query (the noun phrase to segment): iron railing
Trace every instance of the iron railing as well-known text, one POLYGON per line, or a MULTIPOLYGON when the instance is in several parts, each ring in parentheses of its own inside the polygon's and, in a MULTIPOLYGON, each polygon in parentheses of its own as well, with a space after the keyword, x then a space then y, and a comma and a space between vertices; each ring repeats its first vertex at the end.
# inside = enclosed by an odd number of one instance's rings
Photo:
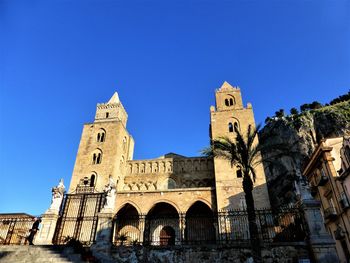
POLYGON ((31 229, 34 222, 34 216, 23 214, 15 215, 17 214, 1 215, 0 220, 0 245, 23 245, 28 243, 26 239, 29 235, 31 229))
MULTIPOLYGON (((118 245, 151 245, 158 246, 208 244, 249 244, 250 238, 248 216, 247 211, 243 210, 236 210, 234 211, 221 211, 211 216, 205 215, 186 216, 185 212, 178 215, 165 215, 149 217, 146 215, 116 217, 114 220, 113 244, 118 245)), ((256 210, 256 223, 258 227, 259 239, 266 242, 297 242, 305 240, 307 230, 302 212, 297 208, 285 208, 275 212, 268 210, 256 210)))

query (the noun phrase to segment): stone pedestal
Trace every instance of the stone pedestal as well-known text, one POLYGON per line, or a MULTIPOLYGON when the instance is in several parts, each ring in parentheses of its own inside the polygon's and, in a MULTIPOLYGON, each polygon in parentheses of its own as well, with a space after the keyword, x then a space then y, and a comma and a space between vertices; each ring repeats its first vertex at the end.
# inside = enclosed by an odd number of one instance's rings
POLYGON ((301 200, 301 206, 304 212, 305 218, 308 226, 309 232, 308 240, 313 257, 315 262, 322 263, 335 263, 339 262, 335 246, 335 242, 330 235, 326 230, 320 210, 320 202, 316 200, 312 199, 301 200))
POLYGON ((44 215, 43 213, 41 220, 42 220, 40 229, 36 235, 34 240, 34 244, 37 245, 53 245, 52 241, 54 236, 57 223, 59 217, 58 212, 59 211, 52 211, 48 210, 44 215))
POLYGON ((103 254, 107 254, 110 252, 112 245, 113 217, 113 213, 111 210, 107 209, 103 209, 98 215, 98 223, 96 235, 96 241, 91 248, 95 252, 93 253, 103 254))

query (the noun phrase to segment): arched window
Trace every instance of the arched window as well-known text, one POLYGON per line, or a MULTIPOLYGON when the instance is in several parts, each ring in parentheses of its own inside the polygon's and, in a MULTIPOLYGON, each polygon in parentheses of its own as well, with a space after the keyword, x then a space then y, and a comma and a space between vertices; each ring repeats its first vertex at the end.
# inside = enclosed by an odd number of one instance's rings
POLYGON ((229 106, 229 100, 227 99, 225 99, 225 105, 228 106, 229 106))
POLYGON ((101 153, 98 153, 97 155, 96 164, 100 164, 101 162, 101 153))
POLYGON ((230 98, 229 101, 229 106, 233 106, 233 98, 230 98))
POLYGON ((237 166, 236 168, 236 172, 237 178, 242 178, 243 177, 241 167, 237 166))
POLYGON ((90 178, 90 187, 96 186, 95 185, 95 178, 96 178, 95 174, 92 174, 90 178))
POLYGON ((97 142, 104 142, 105 140, 105 135, 106 133, 104 129, 99 129, 98 133, 97 134, 97 142))
POLYGON ((102 160, 102 151, 98 149, 97 149, 93 152, 92 159, 92 164, 100 164, 102 160))
POLYGON ((234 128, 231 122, 228 124, 228 128, 229 132, 233 132, 234 130, 234 128))

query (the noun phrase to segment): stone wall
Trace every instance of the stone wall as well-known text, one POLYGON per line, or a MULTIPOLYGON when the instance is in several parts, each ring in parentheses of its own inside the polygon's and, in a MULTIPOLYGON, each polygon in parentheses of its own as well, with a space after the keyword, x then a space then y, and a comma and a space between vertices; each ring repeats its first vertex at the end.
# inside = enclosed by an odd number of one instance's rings
MULTIPOLYGON (((104 263, 120 262, 137 263, 141 262, 164 263, 195 263, 199 262, 204 263, 227 263, 225 262, 235 263, 252 262, 251 251, 247 248, 238 248, 217 246, 199 247, 175 247, 171 248, 151 247, 143 247, 139 246, 129 247, 120 246, 112 249, 110 253, 106 254, 103 254, 95 250, 94 255, 104 263)), ((292 263, 302 259, 308 259, 309 257, 305 244, 298 245, 292 244, 289 246, 277 246, 265 247, 262 252, 263 262, 271 263, 275 262, 282 263, 292 263)))
POLYGON ((130 191, 142 191, 163 190, 181 188, 209 187, 214 186, 214 175, 213 162, 212 158, 196 157, 190 158, 162 158, 147 160, 135 160, 127 162, 127 168, 123 190, 130 191))

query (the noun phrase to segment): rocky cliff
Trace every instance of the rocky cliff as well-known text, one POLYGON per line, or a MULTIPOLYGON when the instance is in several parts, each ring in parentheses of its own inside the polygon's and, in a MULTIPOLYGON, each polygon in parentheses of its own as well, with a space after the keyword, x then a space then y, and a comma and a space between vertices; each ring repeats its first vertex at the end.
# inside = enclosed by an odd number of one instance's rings
MULTIPOLYGON (((292 156, 279 158, 272 163, 265 164, 265 170, 272 206, 276 207, 296 201, 295 187, 294 182, 301 173, 303 167, 315 149, 319 140, 326 138, 338 137, 350 132, 350 100, 347 101, 292 115, 269 118, 264 128, 261 130, 260 137, 268 137, 262 143, 285 143, 289 145, 290 152, 293 152, 292 156)), ((268 155, 268 153, 263 153, 263 157, 268 155)))

